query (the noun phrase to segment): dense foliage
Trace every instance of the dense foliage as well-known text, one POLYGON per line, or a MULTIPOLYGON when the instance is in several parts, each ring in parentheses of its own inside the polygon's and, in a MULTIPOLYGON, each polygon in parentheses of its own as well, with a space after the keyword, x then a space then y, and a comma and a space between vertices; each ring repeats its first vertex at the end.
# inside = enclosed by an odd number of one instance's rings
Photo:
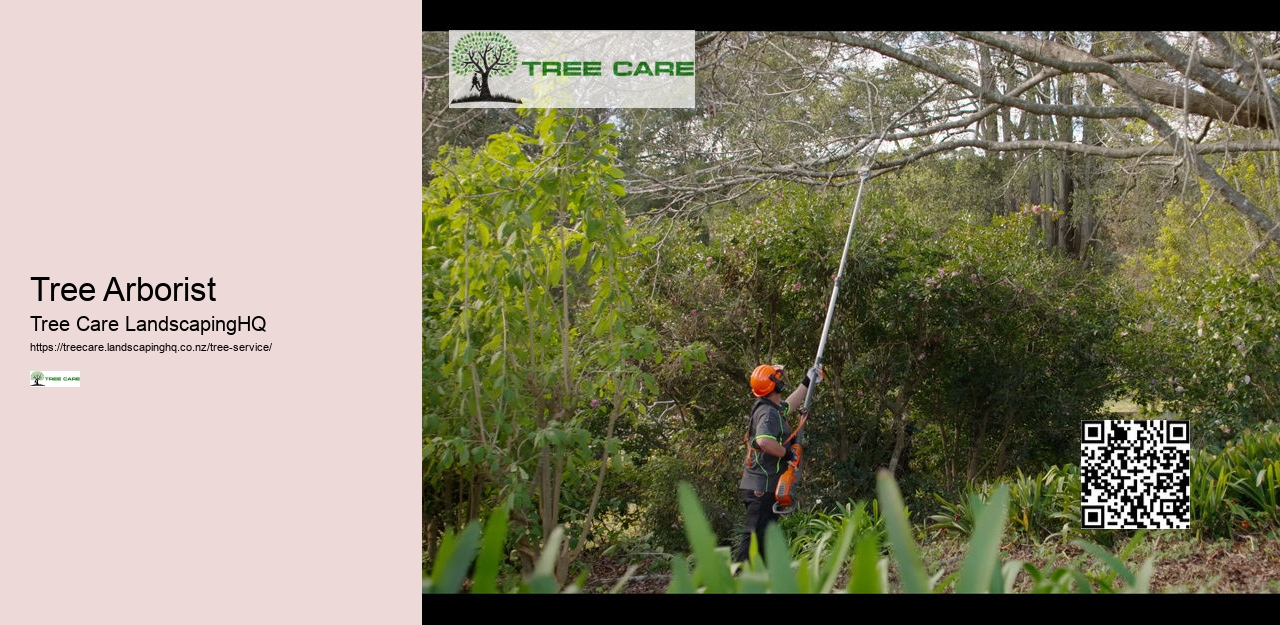
POLYGON ((601 502, 617 502, 602 489, 609 461, 620 468, 623 460, 612 430, 619 417, 635 418, 634 405, 647 397, 646 379, 638 364, 656 356, 650 331, 628 324, 624 316, 633 303, 622 267, 647 244, 628 227, 615 199, 623 193, 611 138, 613 129, 551 112, 537 118, 535 137, 512 131, 492 136, 483 150, 444 149, 434 166, 435 179, 423 192, 423 424, 424 512, 429 544, 444 526, 459 524, 509 500, 519 537, 517 550, 531 567, 533 554, 553 528, 564 523, 575 528, 559 561, 567 566, 584 547, 601 502))
MULTIPOLYGON (((1072 543, 1103 564, 1101 573, 1089 573, 1083 563, 1050 568, 999 558, 1010 494, 1004 485, 995 487, 989 501, 974 501, 975 521, 963 564, 952 575, 930 574, 930 565, 922 561, 896 482, 884 471, 878 476, 878 505, 886 515, 872 521, 862 504, 821 531, 809 548, 799 553, 790 553, 778 524, 769 526, 763 546, 753 542, 749 562, 730 564, 690 486, 681 483, 678 494, 691 554, 674 556, 670 568, 668 593, 745 594, 749 593, 826 594, 834 592, 868 594, 895 592, 916 593, 1010 593, 1020 585, 1026 593, 1090 593, 1147 592, 1154 572, 1150 556, 1135 572, 1126 562, 1144 535, 1140 531, 1117 555, 1093 543, 1077 539, 1072 543), (897 580, 890 580, 890 567, 896 567, 897 580)), ((507 527, 506 510, 499 508, 485 525, 472 521, 461 533, 446 532, 438 559, 423 581, 423 593, 574 593, 582 591, 582 578, 562 588, 553 575, 561 532, 556 528, 535 570, 514 579, 500 577, 501 546, 507 527)), ((612 589, 616 593, 634 572, 634 567, 612 589)))
MULTIPOLYGON (((1257 431, 1246 431, 1230 442, 1220 453, 1198 448, 1190 453, 1189 496, 1191 507, 1191 530, 1196 537, 1219 538, 1280 531, 1280 435, 1273 423, 1257 431)), ((987 500, 995 488, 1003 484, 1010 491, 1009 525, 1017 536, 1026 540, 1041 541, 1083 536, 1102 544, 1113 545, 1119 537, 1131 535, 1133 531, 1081 529, 1080 520, 1080 469, 1074 464, 1051 467, 1042 473, 1025 475, 1020 471, 1014 476, 967 487, 962 495, 950 500, 938 496, 938 513, 931 515, 931 529, 966 535, 973 530, 975 505, 987 500)))
MULTIPOLYGON (((676 554, 669 562, 669 592, 784 592, 791 593, 982 592, 1079 593, 1146 592, 1155 573, 1152 556, 1135 568, 1129 562, 1146 539, 1187 540, 1185 531, 1087 530, 1079 527, 1079 469, 1069 464, 1045 472, 977 484, 958 501, 941 500, 940 513, 932 515, 927 528, 910 524, 910 513, 894 480, 884 471, 878 477, 876 500, 846 504, 832 513, 798 513, 783 524, 795 537, 788 544, 781 525, 771 526, 763 545, 754 544, 749 562, 732 566, 693 490, 685 482, 678 486, 678 499, 692 559, 676 554), (1008 539, 1071 545, 1088 557, 1040 567, 999 557, 1000 545, 1008 539), (968 541, 964 562, 943 578, 943 565, 922 559, 917 539, 949 532, 968 541), (1088 559, 1102 563, 1102 568, 1088 566, 1088 559), (896 580, 889 579, 890 566, 896 571, 896 580)), ((1258 535, 1280 529, 1280 508, 1276 499, 1280 481, 1280 433, 1271 427, 1242 436, 1220 455, 1196 451, 1191 467, 1194 536, 1258 535)), ((553 574, 562 532, 557 528, 534 570, 518 576, 503 572, 501 545, 507 529, 507 508, 497 508, 484 527, 474 522, 460 533, 447 532, 434 567, 424 575, 424 592, 581 592, 584 578, 564 586, 553 574)), ((612 589, 616 592, 636 570, 633 566, 612 589)))
MULTIPOLYGON (((694 220, 628 211, 615 127, 553 112, 522 119, 531 135, 514 128, 491 136, 483 149, 442 148, 423 194, 423 464, 424 562, 430 569, 453 529, 502 509, 509 517, 500 559, 531 573, 558 527, 552 578, 563 585, 586 549, 621 545, 667 552, 688 550, 687 518, 675 493, 689 484, 719 545, 733 541, 743 512, 736 495, 749 397, 745 373, 761 362, 780 362, 802 372, 813 360, 858 190, 767 184, 694 220)), ((1064 255, 1044 242, 1045 223, 1069 218, 1050 206, 1025 203, 1010 213, 989 202, 975 208, 931 203, 920 195, 940 194, 940 202, 980 202, 981 186, 949 189, 934 177, 962 171, 992 177, 1001 171, 957 163, 929 169, 896 187, 893 179, 871 181, 864 190, 824 359, 827 377, 817 390, 806 436, 807 463, 800 494, 805 516, 833 526, 876 492, 876 472, 885 467, 902 487, 906 505, 955 532, 974 527, 973 485, 1007 476, 1014 505, 1006 522, 1017 532, 1040 538, 1061 533, 1078 490, 1079 421, 1107 417, 1107 401, 1130 399, 1140 412, 1192 419, 1195 443, 1222 446, 1238 432, 1271 420, 1279 382, 1275 361, 1278 303, 1272 255, 1240 253, 1230 234, 1239 219, 1188 216, 1182 197, 1166 202, 1163 231, 1149 251, 1119 272, 1064 255), (1200 250, 1186 247, 1186 231, 1204 232, 1225 262, 1185 262, 1200 250)), ((1197 527, 1208 536, 1268 520, 1232 502, 1273 499, 1274 487, 1246 495, 1242 479, 1196 469, 1194 487, 1203 501, 1218 495, 1226 513, 1199 512, 1197 527)), ((791 520, 797 554, 831 548, 811 525, 791 520)), ((1266 485, 1270 459, 1253 471, 1266 485)), ((1199 456, 1195 466, 1218 466, 1199 456)))
MULTIPOLYGON (((891 465, 916 500, 932 489, 952 490, 962 483, 1011 471, 1014 467, 1055 465, 1078 457, 1078 420, 1097 415, 1112 388, 1109 352, 1120 312, 1102 278, 1037 246, 1031 212, 996 217, 976 216, 939 229, 875 196, 858 220, 824 361, 828 381, 818 388, 808 432, 815 452, 804 479, 812 499, 833 502, 870 496, 876 468, 891 465)), ((725 455, 726 441, 740 439, 749 402, 743 378, 754 364, 779 361, 800 369, 812 363, 843 246, 853 198, 844 194, 819 195, 783 186, 752 209, 705 220, 704 233, 676 231, 666 244, 660 267, 641 295, 650 297, 648 319, 664 345, 701 345, 708 362, 691 373, 674 369, 658 383, 692 418, 693 431, 718 431, 717 437, 691 435, 662 447, 672 462, 687 462, 685 471, 660 471, 653 492, 670 492, 680 474, 722 473, 720 490, 731 492, 737 475, 736 455, 725 455)), ((712 519, 736 520, 712 503, 712 519)))
MULTIPOLYGON (((562 589, 587 551, 692 552, 695 564, 673 589, 831 589, 845 551, 853 552, 854 590, 884 589, 878 548, 893 543, 895 566, 911 563, 910 546, 890 530, 904 508, 934 531, 975 535, 998 490, 1011 501, 1002 521, 1016 536, 1035 541, 1083 539, 1115 549, 1131 533, 1078 533, 1080 420, 1116 417, 1187 419, 1192 425, 1192 523, 1198 537, 1229 537, 1275 527, 1277 476, 1274 423, 1280 397, 1280 228, 1280 165, 1276 145, 1274 94, 1276 33, 1031 32, 1009 33, 744 32, 698 33, 698 108, 540 112, 449 108, 439 78, 450 73, 445 33, 423 33, 423 564, 446 589, 464 583, 453 555, 474 545, 486 567, 520 567, 527 590, 562 589), (744 514, 737 493, 750 395, 746 374, 760 363, 782 363, 797 375, 813 362, 857 198, 862 197, 825 351, 826 380, 817 389, 806 431, 800 511, 783 522, 798 573, 753 568, 732 582, 709 555, 734 539, 744 514), (882 496, 882 468, 902 500, 888 509, 882 496), (501 534, 457 529, 500 516, 501 534)), ((1069 568, 1027 572, 1041 591, 1113 587, 1069 568)), ((912 589, 960 588, 959 581, 929 580, 905 570, 912 589)), ((988 559, 966 584, 998 583, 988 559)))

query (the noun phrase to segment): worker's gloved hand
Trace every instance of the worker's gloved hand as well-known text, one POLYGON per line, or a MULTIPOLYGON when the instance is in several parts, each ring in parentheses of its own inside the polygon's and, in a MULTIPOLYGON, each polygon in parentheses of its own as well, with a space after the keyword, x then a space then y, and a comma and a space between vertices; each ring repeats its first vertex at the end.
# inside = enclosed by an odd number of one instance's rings
POLYGON ((806 387, 810 389, 814 388, 818 383, 822 381, 823 375, 822 367, 819 364, 809 369, 804 380, 806 387))
POLYGON ((796 458, 794 446, 788 446, 785 453, 780 459, 784 465, 788 464, 796 458))

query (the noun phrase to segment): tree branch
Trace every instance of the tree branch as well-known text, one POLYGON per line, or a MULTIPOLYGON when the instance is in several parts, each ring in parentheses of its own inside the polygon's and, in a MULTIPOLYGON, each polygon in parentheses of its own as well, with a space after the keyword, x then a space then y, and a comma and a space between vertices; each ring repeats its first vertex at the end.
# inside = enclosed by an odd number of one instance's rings
MULTIPOLYGON (((1200 63, 1197 57, 1182 53, 1153 32, 1138 32, 1134 34, 1147 47, 1187 76, 1215 94, 1235 104, 1246 117, 1261 119, 1269 128, 1272 124, 1264 103, 1257 93, 1242 88, 1225 79, 1222 75, 1211 71, 1200 63)), ((1233 116, 1230 122, 1235 123, 1233 116)))
MULTIPOLYGON (((1255 115, 1238 115, 1234 104, 1218 96, 1187 90, 1141 74, 1116 67, 1083 51, 1059 43, 991 32, 960 32, 960 36, 1004 50, 1032 61, 1069 72, 1100 74, 1104 82, 1118 88, 1121 79, 1128 85, 1132 95, 1140 100, 1186 110, 1194 114, 1214 118, 1237 125, 1264 128, 1269 128, 1267 119, 1255 115)), ((1141 117, 1141 112, 1130 109, 1122 116, 1141 117)))
MULTIPOLYGON (((1106 118, 1137 116, 1140 111, 1132 107, 1115 107, 1076 105, 1056 105, 1013 97, 988 89, 934 62, 881 41, 845 32, 799 32, 797 36, 816 40, 829 41, 866 48, 916 67, 948 82, 959 86, 983 99, 1038 114, 1106 118)), ((1079 71, 1069 69, 1063 71, 1079 71)))

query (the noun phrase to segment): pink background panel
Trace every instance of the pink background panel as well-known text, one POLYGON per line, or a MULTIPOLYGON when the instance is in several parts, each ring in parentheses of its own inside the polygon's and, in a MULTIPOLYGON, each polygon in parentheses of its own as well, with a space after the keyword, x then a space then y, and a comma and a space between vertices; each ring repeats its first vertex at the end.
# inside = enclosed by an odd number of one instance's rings
POLYGON ((224 2, 212 5, 130 0, 123 3, 10 3, 0 24, 0 427, 0 623, 420 623, 420 6, 403 3, 224 2), (61 317, 181 319, 262 315, 266 333, 34 333, 29 315, 61 317), (35 353, 29 344, 56 342, 272 343, 270 353, 35 353), (110 277, 122 281, 216 281, 216 302, 102 302, 110 277), (33 275, 96 285, 94 302, 37 301, 33 275), (81 370, 81 388, 27 389, 31 369, 81 370))

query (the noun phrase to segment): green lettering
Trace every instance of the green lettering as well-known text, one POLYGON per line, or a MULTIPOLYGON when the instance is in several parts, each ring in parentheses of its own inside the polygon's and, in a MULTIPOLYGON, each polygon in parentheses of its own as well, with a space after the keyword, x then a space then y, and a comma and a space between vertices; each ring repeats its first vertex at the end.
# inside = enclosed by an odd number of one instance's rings
POLYGON ((563 63, 564 76, 582 76, 582 61, 567 61, 563 63))
POLYGON ((636 66, 635 71, 633 75, 637 76, 644 75, 653 76, 652 70, 647 62, 641 61, 636 66))
POLYGON ((617 76, 630 76, 631 72, 629 68, 632 64, 627 61, 616 61, 613 66, 613 73, 617 76), (625 65, 627 69, 624 72, 620 67, 625 65))
POLYGON ((539 63, 535 61, 525 61, 521 63, 528 67, 529 75, 530 77, 534 76, 534 69, 539 63))
POLYGON ((543 76, 552 75, 560 76, 560 63, 553 61, 547 61, 543 63, 542 74, 543 76))
POLYGON ((663 75, 674 76, 674 63, 667 61, 658 61, 654 63, 654 75, 659 76, 663 75))
POLYGON ((588 61, 583 63, 583 76, 601 76, 601 62, 597 61, 588 61))
POLYGON ((676 62, 676 76, 694 76, 694 62, 690 61, 676 62))

